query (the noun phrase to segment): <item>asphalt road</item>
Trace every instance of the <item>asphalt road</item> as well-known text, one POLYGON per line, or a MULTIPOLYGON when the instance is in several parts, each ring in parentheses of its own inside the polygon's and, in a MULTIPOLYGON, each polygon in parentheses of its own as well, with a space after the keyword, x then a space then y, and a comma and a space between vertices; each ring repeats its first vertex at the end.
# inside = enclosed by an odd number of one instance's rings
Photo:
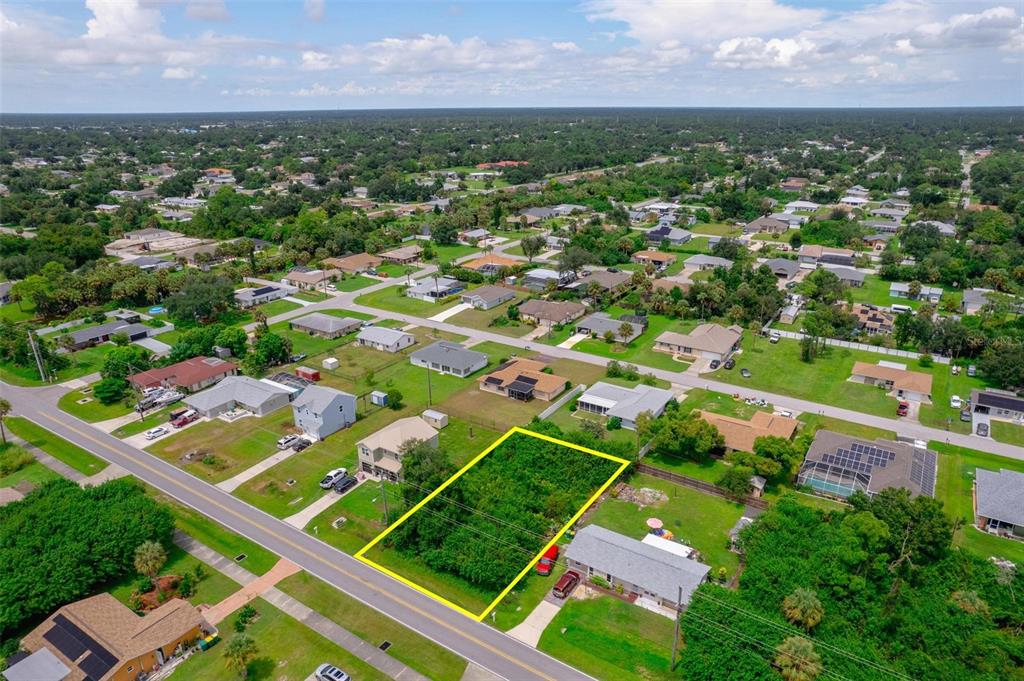
POLYGON ((130 446, 59 410, 55 402, 65 390, 58 386, 43 388, 20 388, 0 382, 0 393, 12 403, 14 413, 30 420, 103 459, 126 469, 133 475, 235 532, 288 559, 312 574, 360 601, 472 662, 509 681, 586 681, 591 677, 487 625, 470 619, 452 609, 215 487, 148 453, 130 446))

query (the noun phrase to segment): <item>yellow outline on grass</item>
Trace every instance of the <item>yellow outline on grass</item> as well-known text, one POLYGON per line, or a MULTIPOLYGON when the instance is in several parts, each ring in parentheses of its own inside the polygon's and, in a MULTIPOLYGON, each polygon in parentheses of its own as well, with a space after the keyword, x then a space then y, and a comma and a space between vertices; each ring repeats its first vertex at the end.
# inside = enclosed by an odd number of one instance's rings
POLYGON ((628 460, 518 427, 513 427, 417 504, 355 554, 355 558, 396 579, 408 586, 438 601, 476 621, 482 621, 530 570, 534 565, 582 515, 616 479, 631 462, 628 460), (479 614, 475 614, 439 595, 366 557, 366 553, 402 523, 455 481, 513 434, 520 434, 540 439, 620 463, 620 467, 611 476, 588 500, 523 569, 509 585, 479 614))

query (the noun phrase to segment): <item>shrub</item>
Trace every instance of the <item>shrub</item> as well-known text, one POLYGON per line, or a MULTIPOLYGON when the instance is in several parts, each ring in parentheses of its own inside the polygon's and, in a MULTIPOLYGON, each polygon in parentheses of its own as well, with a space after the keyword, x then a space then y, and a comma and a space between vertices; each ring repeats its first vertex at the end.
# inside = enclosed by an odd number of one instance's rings
POLYGON ((934 363, 932 355, 928 353, 922 353, 919 358, 919 365, 923 368, 928 368, 932 367, 934 363))
POLYGON ((605 579, 598 575, 592 575, 590 578, 590 582, 595 585, 602 588, 606 589, 610 589, 612 587, 610 585, 605 579))
POLYGON ((20 470, 34 461, 34 457, 22 447, 16 445, 8 444, 0 453, 0 476, 7 476, 20 470))
POLYGON ((403 394, 399 391, 395 389, 387 390, 387 402, 389 407, 393 410, 398 410, 402 408, 403 404, 403 394))
POLYGON ((178 586, 178 594, 184 598, 188 598, 195 594, 195 583, 193 575, 190 573, 186 573, 182 578, 178 586))
POLYGON ((138 593, 143 594, 153 590, 154 586, 153 581, 148 576, 140 575, 135 584, 135 588, 138 593))
POLYGON ((622 422, 621 417, 613 416, 608 419, 606 426, 607 430, 612 431, 617 430, 622 428, 622 422))
POLYGON ((258 616, 258 612, 251 604, 247 604, 240 609, 236 618, 234 625, 235 631, 240 633, 245 631, 248 625, 258 616))

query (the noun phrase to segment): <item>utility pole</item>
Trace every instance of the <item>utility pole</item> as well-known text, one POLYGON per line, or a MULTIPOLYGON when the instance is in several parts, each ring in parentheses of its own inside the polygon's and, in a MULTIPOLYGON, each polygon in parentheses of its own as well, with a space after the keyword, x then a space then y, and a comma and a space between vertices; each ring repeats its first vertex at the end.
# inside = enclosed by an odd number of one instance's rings
POLYGON ((379 484, 382 497, 384 505, 385 523, 386 526, 390 525, 388 505, 387 500, 386 493, 386 489, 384 486, 384 479, 382 476, 379 480, 379 484))
POLYGON ((431 370, 428 364, 425 368, 427 376, 428 398, 428 408, 432 406, 432 399, 431 376, 431 370))
POLYGON ((36 362, 37 368, 42 382, 47 382, 47 378, 39 351, 36 342, 34 331, 29 330, 28 333, 29 344, 36 362))
POLYGON ((679 639, 680 637, 680 624, 682 612, 681 610, 682 596, 682 588, 680 584, 678 588, 677 613, 675 620, 675 632, 674 636, 670 671, 675 669, 676 665, 679 639))

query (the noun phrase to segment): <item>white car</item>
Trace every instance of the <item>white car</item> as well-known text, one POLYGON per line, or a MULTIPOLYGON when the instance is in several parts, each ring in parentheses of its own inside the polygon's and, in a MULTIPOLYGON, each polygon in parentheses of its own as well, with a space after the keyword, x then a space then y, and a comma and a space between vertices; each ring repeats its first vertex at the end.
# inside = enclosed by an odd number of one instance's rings
POLYGON ((961 397, 957 395, 953 395, 950 399, 950 408, 960 409, 963 403, 961 397))
POLYGON ((316 670, 314 676, 317 681, 350 681, 350 676, 345 672, 330 664, 321 664, 316 670))
POLYGON ((298 442, 299 436, 294 434, 290 434, 280 438, 277 442, 277 447, 279 450, 283 450, 287 449, 298 442))
POLYGON ((167 428, 161 426, 149 430, 145 432, 145 440, 154 440, 167 434, 170 432, 167 428))
POLYGON ((319 486, 323 489, 329 489, 333 488, 334 484, 343 478, 347 476, 348 473, 346 468, 336 468, 328 472, 325 477, 321 481, 319 486))

